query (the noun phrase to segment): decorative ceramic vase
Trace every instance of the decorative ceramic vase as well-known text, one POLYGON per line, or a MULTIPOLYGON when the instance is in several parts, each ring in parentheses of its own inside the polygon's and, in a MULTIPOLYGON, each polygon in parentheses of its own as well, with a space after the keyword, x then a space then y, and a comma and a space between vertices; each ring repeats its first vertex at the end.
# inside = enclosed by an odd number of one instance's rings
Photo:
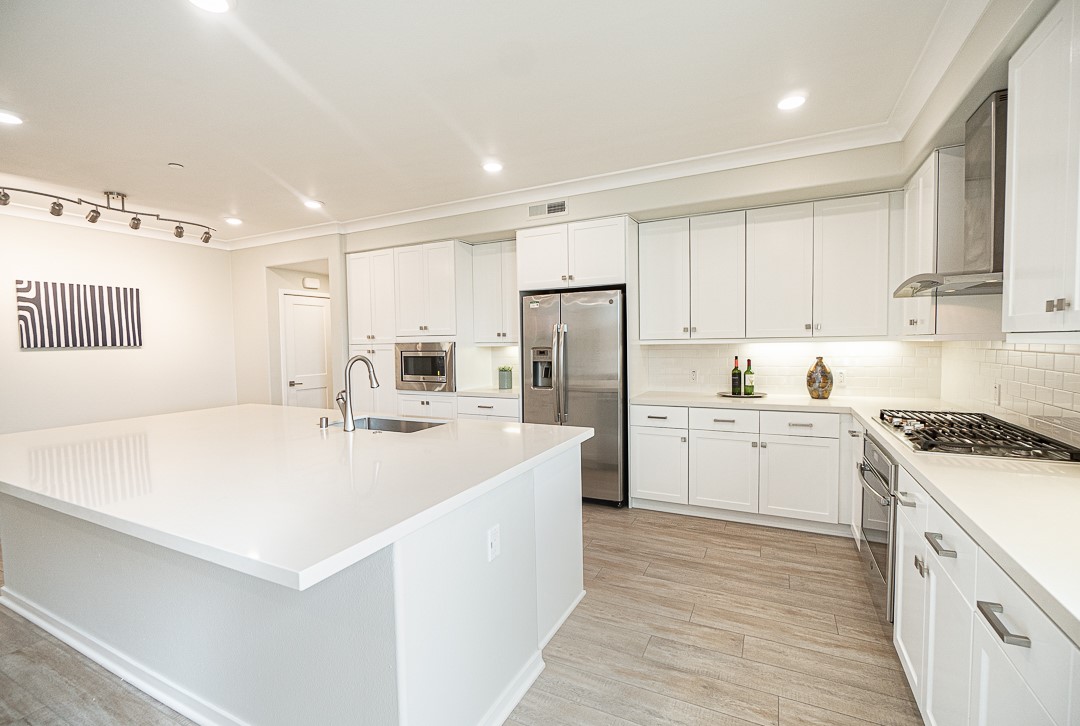
POLYGON ((504 390, 512 389, 512 371, 508 370, 498 370, 499 389, 504 390))
POLYGON ((817 357, 816 361, 809 369, 806 376, 806 383, 809 394, 814 399, 828 399, 831 393, 833 386, 833 376, 829 368, 823 361, 823 357, 817 357))

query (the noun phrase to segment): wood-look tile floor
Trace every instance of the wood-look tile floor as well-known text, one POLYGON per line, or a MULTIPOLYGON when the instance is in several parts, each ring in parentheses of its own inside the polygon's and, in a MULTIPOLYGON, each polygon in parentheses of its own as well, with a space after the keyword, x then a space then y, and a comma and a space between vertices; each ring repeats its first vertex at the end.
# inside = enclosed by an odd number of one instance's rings
POLYGON ((805 724, 818 726, 923 725, 890 639, 878 623, 852 540, 742 524, 585 504, 584 521, 586 597, 543 652, 546 668, 506 723, 510 726, 588 725, 783 726, 805 724))
MULTIPOLYGON (((547 667, 509 719, 509 726, 651 726, 655 725, 724 726, 812 724, 816 726, 922 725, 891 643, 879 628, 852 543, 845 539, 651 512, 585 505, 584 518, 586 597, 544 651, 547 667)), ((0 723, 39 726, 192 723, 13 613, 0 606, 0 723)))

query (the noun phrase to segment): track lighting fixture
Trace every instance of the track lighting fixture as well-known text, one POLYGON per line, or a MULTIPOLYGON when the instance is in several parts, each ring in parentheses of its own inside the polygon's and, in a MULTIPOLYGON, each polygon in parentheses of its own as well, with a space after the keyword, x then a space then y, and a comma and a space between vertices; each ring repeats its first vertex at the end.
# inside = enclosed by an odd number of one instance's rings
POLYGON ((120 192, 104 191, 105 200, 104 204, 80 198, 74 199, 28 189, 0 188, 0 206, 10 205, 11 198, 9 191, 49 198, 54 200, 49 207, 49 213, 53 216, 63 216, 64 201, 75 205, 89 205, 93 207, 85 216, 86 221, 93 224, 98 222, 104 212, 118 212, 125 215, 133 215, 127 225, 133 230, 140 230, 143 216, 157 221, 174 223, 173 234, 178 239, 185 237, 185 226, 204 229, 201 240, 208 244, 215 229, 203 224, 182 220, 167 218, 157 213, 126 209, 126 195, 120 192))

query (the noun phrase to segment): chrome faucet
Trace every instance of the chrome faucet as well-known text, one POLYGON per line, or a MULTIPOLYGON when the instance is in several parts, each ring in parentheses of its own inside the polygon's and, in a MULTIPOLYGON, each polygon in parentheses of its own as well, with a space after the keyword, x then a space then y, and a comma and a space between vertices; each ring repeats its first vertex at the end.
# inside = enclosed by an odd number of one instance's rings
POLYGON ((355 424, 352 407, 352 385, 351 373, 353 365, 360 360, 367 366, 370 386, 373 389, 380 387, 372 362, 366 356, 357 354, 348 360, 345 370, 345 389, 337 395, 336 400, 342 412, 344 419, 344 431, 350 432, 355 430, 355 424))

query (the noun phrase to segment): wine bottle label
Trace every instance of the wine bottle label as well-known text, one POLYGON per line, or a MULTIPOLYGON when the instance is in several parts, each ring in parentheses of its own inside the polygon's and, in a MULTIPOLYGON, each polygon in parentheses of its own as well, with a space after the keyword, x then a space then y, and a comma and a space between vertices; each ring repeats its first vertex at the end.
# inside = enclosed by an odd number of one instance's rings
POLYGON ((745 376, 744 386, 747 388, 753 388, 754 382, 755 374, 751 373, 747 373, 745 376))

